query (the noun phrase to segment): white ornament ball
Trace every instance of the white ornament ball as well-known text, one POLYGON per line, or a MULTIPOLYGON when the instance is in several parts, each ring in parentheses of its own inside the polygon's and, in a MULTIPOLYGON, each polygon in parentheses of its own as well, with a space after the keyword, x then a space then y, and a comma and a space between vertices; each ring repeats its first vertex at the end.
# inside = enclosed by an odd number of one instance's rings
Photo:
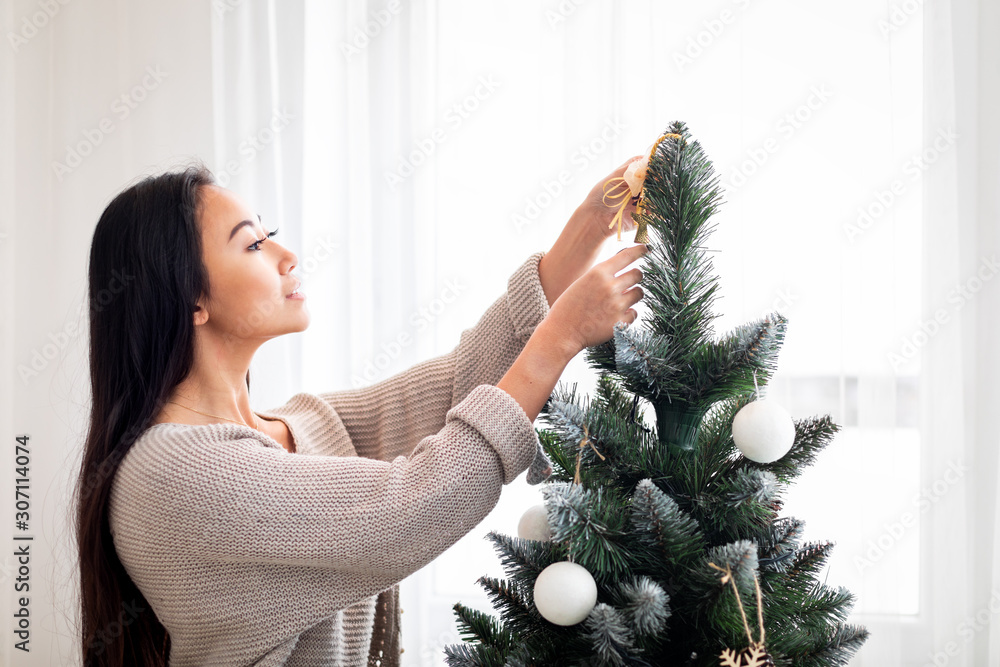
POLYGON ((563 626, 575 625, 587 617, 597 603, 597 589, 595 581, 587 569, 573 562, 561 561, 549 565, 537 577, 534 586, 534 604, 542 616, 551 623, 563 626))
POLYGON ((540 504, 530 507, 522 516, 517 527, 518 537, 525 539, 529 539, 539 541, 551 541, 551 531, 548 522, 546 509, 544 505, 540 504))
POLYGON ((732 430, 734 442, 746 458, 759 463, 770 463, 783 457, 791 448, 794 442, 795 432, 794 423, 788 412, 778 404, 768 400, 756 400, 744 406, 736 415, 733 421, 732 430))

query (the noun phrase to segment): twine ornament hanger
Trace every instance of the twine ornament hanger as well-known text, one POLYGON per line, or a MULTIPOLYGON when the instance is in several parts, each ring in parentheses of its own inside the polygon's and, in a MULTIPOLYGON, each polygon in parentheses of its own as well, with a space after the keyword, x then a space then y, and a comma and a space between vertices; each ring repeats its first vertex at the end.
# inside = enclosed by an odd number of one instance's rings
POLYGON ((579 444, 579 448, 576 463, 576 468, 574 480, 574 483, 579 485, 581 481, 580 476, 580 469, 582 453, 586 446, 589 445, 598 456, 603 460, 606 458, 601 454, 590 440, 589 437, 588 426, 585 422, 583 429, 584 435, 579 444))
POLYGON ((763 611, 760 586, 757 577, 757 573, 753 571, 757 604, 759 635, 759 640, 755 642, 752 636, 739 592, 729 565, 723 568, 709 561, 708 565, 724 574, 720 581, 724 585, 728 583, 732 584, 743 623, 749 642, 749 647, 739 652, 727 648, 722 651, 720 658, 722 667, 774 667, 773 659, 767 652, 765 645, 765 633, 763 621, 763 611))

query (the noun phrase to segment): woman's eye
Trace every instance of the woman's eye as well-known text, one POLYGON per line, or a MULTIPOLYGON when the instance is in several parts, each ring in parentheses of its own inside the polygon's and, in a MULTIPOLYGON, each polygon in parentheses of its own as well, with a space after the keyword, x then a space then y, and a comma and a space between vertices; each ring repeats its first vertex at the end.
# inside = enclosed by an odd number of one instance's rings
POLYGON ((273 232, 269 233, 264 239, 261 239, 256 242, 247 248, 257 251, 261 250, 260 245, 269 238, 270 238, 276 235, 278 231, 277 227, 273 232))

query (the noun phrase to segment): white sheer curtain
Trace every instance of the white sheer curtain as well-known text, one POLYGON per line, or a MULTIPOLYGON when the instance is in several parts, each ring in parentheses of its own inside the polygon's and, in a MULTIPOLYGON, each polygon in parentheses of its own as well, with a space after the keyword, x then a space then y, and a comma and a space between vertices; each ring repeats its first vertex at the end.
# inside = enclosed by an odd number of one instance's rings
MULTIPOLYGON (((771 391, 797 417, 829 413, 845 429, 789 494, 786 511, 807 521, 807 538, 837 541, 827 577, 859 597, 851 619, 873 632, 852 665, 1000 665, 1000 514, 997 510, 1000 432, 992 416, 1000 361, 992 336, 1000 322, 1000 288, 988 268, 998 249, 997 45, 998 7, 990 0, 826 4, 725 2, 709 7, 690 3, 421 0, 407 3, 243 0, 61 4, 51 17, 31 0, 0 4, 5 40, 0 58, 0 253, 4 299, 0 412, 7 443, 27 432, 33 444, 33 651, 27 661, 13 651, 10 632, 0 633, 0 664, 75 664, 75 566, 66 513, 87 413, 85 270, 92 229, 106 202, 135 177, 201 158, 298 252, 312 320, 309 330, 265 345, 253 365, 251 383, 255 407, 274 407, 295 393, 367 385, 449 349, 504 288, 506 277, 531 252, 549 247, 584 194, 616 165, 645 148, 672 119, 685 120, 715 163, 727 192, 712 242, 722 287, 718 332, 778 308, 791 322, 771 391)), ((474 579, 503 572, 484 535, 491 528, 513 535, 520 514, 541 495, 521 480, 507 488, 496 510, 465 538, 403 584, 404 665, 442 665, 442 645, 458 641, 451 606, 457 601, 492 610, 474 579)), ((592 389, 593 375, 578 357, 563 379, 592 389)), ((0 557, 0 580, 8 591, 13 559, 0 557)), ((12 457, 2 457, 0 475, 12 480, 12 457)), ((0 516, 10 516, 14 498, 2 495, 0 516)), ((1 522, 0 540, 11 545, 10 522, 1 522)), ((3 595, 0 613, 12 611, 12 595, 3 595)))
POLYGON ((943 478, 948 467, 961 460, 966 472, 960 484, 931 508, 929 527, 932 538, 925 546, 927 565, 923 572, 927 590, 921 601, 932 633, 922 641, 922 662, 963 666, 1000 664, 1000 515, 997 491, 1000 434, 995 413, 1000 398, 995 379, 1000 368, 995 336, 1000 319, 1000 281, 994 280, 1000 268, 1000 135, 993 121, 1000 108, 1000 56, 995 37, 1000 26, 1000 9, 995 2, 956 0, 925 5, 925 149, 930 149, 941 127, 956 128, 955 149, 941 153, 941 164, 925 172, 925 257, 924 305, 926 315, 941 307, 957 310, 956 301, 963 300, 962 311, 927 345, 923 410, 929 440, 923 481, 926 485, 943 478))

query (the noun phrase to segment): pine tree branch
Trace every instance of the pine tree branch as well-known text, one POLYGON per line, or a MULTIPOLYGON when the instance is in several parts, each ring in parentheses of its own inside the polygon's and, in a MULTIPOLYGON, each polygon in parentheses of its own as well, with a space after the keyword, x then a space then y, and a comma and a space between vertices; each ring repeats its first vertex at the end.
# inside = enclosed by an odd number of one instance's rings
POLYGON ((494 649, 480 645, 458 644, 456 645, 447 645, 444 649, 446 662, 449 667, 505 667, 506 662, 505 657, 501 655, 494 649))
POLYGON ((780 487, 775 476, 767 470, 739 470, 730 476, 717 475, 702 493, 695 497, 690 507, 690 513, 696 519, 711 542, 727 542, 740 539, 756 539, 777 516, 775 505, 779 497, 780 487))
POLYGON ((572 452, 564 446, 555 432, 548 430, 538 430, 539 442, 553 465, 553 472, 547 481, 552 482, 559 481, 568 483, 573 481, 574 477, 576 451, 572 452))
POLYGON ((648 547, 643 567, 660 575, 656 579, 683 582, 686 571, 695 565, 707 545, 696 521, 681 510, 676 501, 657 487, 652 481, 647 479, 638 484, 632 497, 631 518, 638 535, 638 541, 648 547))
POLYGON ((640 644, 645 637, 654 637, 663 631, 667 620, 672 613, 669 603, 669 596, 657 582, 648 576, 636 576, 630 580, 622 581, 609 590, 615 607, 620 610, 640 644))
POLYGON ((798 579, 806 577, 815 577, 819 571, 827 562, 836 543, 828 541, 808 543, 796 551, 786 575, 790 579, 798 579))
POLYGON ((507 576, 512 579, 518 580, 525 585, 529 584, 533 585, 534 581, 543 569, 554 562, 565 559, 565 547, 557 542, 550 541, 542 542, 504 535, 496 531, 490 531, 485 537, 494 543, 494 547, 501 559, 501 563, 507 576))
POLYGON ((734 395, 754 392, 755 386, 763 388, 777 369, 776 358, 784 339, 787 321, 780 313, 773 313, 755 322, 739 326, 729 335, 718 341, 711 341, 698 348, 684 380, 687 390, 684 400, 693 405, 707 405, 734 395))
POLYGON ((702 421, 697 453, 699 466, 697 472, 696 489, 703 489, 711 477, 722 474, 728 469, 732 469, 738 458, 742 458, 736 449, 732 437, 732 424, 736 414, 746 405, 754 399, 748 394, 740 394, 715 403, 707 412, 702 421))
POLYGON ((523 639, 527 638, 540 631, 541 623, 545 621, 534 606, 532 589, 528 588, 523 589, 516 583, 484 575, 477 581, 485 590, 493 605, 497 609, 510 632, 523 639))
POLYGON ((604 603, 598 603, 583 622, 584 626, 588 631, 582 636, 589 641, 598 658, 608 665, 623 667, 627 664, 625 657, 633 646, 634 636, 620 612, 612 607, 604 603))
POLYGON ((639 218, 650 223, 652 250, 645 259, 643 288, 654 316, 651 325, 654 331, 672 341, 682 350, 694 350, 711 332, 711 309, 718 283, 703 249, 714 226, 708 222, 722 199, 718 176, 697 141, 691 141, 685 124, 672 123, 669 132, 680 137, 659 142, 648 167, 644 185, 645 212, 639 218))
POLYGON ((841 427, 832 421, 828 415, 795 420, 795 436, 792 448, 785 456, 775 462, 764 464, 756 463, 742 456, 732 464, 736 468, 762 468, 772 471, 782 483, 789 483, 801 474, 804 468, 814 463, 819 452, 831 443, 841 427))
POLYGON ((661 394, 679 395, 687 390, 681 381, 684 376, 681 364, 687 360, 680 358, 680 348, 672 339, 619 323, 614 328, 615 360, 615 372, 622 377, 624 385, 628 390, 650 399, 660 398, 661 394))
POLYGON ((854 603, 854 597, 846 588, 840 587, 834 588, 818 584, 799 607, 795 617, 797 624, 811 632, 821 631, 831 625, 845 622, 854 603))
POLYGON ((593 404, 603 411, 626 418, 630 416, 635 395, 625 390, 622 386, 620 380, 610 373, 603 373, 597 378, 596 387, 596 396, 593 404))
POLYGON ((616 373, 616 351, 614 337, 603 343, 589 347, 584 350, 584 358, 588 367, 600 373, 616 373))
POLYGON ((861 647, 864 642, 869 638, 870 634, 866 628, 860 626, 844 624, 835 628, 833 632, 827 632, 828 637, 823 647, 817 650, 802 663, 811 667, 825 667, 833 665, 848 665, 851 658, 861 647))
POLYGON ((452 607, 458 620, 459 632, 464 642, 472 642, 477 641, 497 651, 497 657, 505 657, 515 642, 515 636, 509 631, 493 616, 465 606, 459 603, 452 607))
POLYGON ((629 528, 628 516, 622 499, 614 497, 614 489, 604 488, 587 489, 581 485, 551 482, 543 490, 553 541, 566 543, 568 552, 574 561, 587 568, 596 579, 616 579, 629 573, 634 564, 634 558, 628 546, 629 528))
POLYGON ((805 667, 821 667, 846 666, 870 635, 867 629, 858 625, 842 624, 824 630, 818 634, 801 635, 797 637, 796 647, 790 647, 783 653, 793 665, 805 667))
POLYGON ((758 538, 759 550, 759 563, 762 571, 781 572, 786 572, 792 565, 800 539, 804 531, 804 522, 791 517, 784 517, 775 520, 767 529, 764 536, 758 538))

